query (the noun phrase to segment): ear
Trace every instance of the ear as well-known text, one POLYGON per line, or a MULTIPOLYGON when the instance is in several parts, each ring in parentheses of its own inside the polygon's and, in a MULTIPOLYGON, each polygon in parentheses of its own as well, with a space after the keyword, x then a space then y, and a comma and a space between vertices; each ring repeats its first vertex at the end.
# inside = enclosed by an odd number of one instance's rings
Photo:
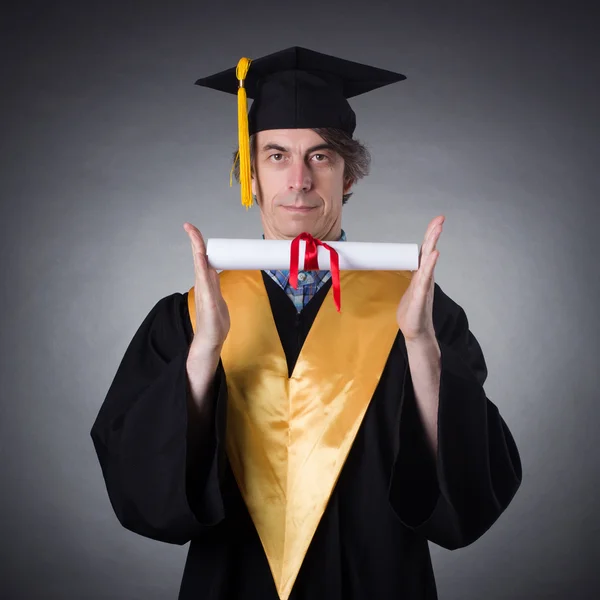
POLYGON ((354 185, 355 181, 355 179, 353 178, 351 178, 344 182, 344 184, 343 193, 346 194, 350 191, 351 187, 354 185))
POLYGON ((259 197, 258 190, 260 187, 257 178, 253 175, 252 174, 251 185, 252 194, 254 198, 256 203, 259 207, 260 208, 261 207, 261 203, 259 197))

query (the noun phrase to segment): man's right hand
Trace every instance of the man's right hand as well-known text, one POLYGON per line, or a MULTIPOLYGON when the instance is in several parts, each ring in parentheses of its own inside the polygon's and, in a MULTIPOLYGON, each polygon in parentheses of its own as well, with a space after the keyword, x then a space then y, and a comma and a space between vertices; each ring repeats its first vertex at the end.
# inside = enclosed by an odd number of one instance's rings
POLYGON ((190 223, 186 222, 184 228, 190 239, 192 247, 195 272, 195 304, 196 330, 190 350, 190 354, 201 356, 218 356, 230 329, 230 317, 227 305, 221 292, 219 275, 215 269, 209 267, 206 252, 206 246, 200 231, 190 223))

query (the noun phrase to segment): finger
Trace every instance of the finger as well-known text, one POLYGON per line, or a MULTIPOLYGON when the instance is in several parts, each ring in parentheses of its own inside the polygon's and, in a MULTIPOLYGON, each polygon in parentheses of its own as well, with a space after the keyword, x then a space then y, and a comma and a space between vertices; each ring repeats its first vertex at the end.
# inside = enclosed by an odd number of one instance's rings
POLYGON ((188 234, 191 242, 195 269, 198 272, 202 273, 207 265, 206 246, 201 233, 196 227, 189 223, 185 223, 184 228, 188 234))
POLYGON ((420 259, 419 264, 421 265, 425 263, 430 255, 433 248, 432 244, 432 240, 435 236, 437 230, 435 228, 427 237, 424 241, 421 247, 420 254, 420 259))
POLYGON ((423 244, 424 246, 428 239, 436 224, 436 220, 434 217, 429 223, 426 229, 426 231, 423 240, 423 244))
POLYGON ((436 246, 443 229, 443 225, 439 223, 433 230, 426 241, 423 246, 423 255, 424 261, 436 248, 436 246))
POLYGON ((195 227, 189 223, 185 222, 183 227, 187 234, 191 244, 192 256, 193 256, 194 266, 195 271, 198 271, 199 267, 197 263, 198 262, 197 255, 199 251, 199 246, 195 232, 195 227))
POLYGON ((194 263, 196 296, 198 300, 198 309, 211 305, 216 302, 216 292, 215 281, 212 272, 217 273, 209 267, 208 260, 206 253, 206 246, 199 230, 191 224, 186 222, 184 228, 191 240, 194 263))
POLYGON ((195 226, 190 223, 184 223, 184 228, 188 234, 192 243, 195 252, 200 252, 206 255, 206 246, 202 235, 200 231, 195 226))
POLYGON ((210 269, 211 279, 212 277, 213 288, 214 292, 220 296, 222 295, 220 283, 220 276, 218 272, 214 269, 210 269))
POLYGON ((208 267, 205 256, 199 253, 200 272, 196 278, 195 288, 198 299, 197 307, 199 312, 208 311, 213 311, 217 310, 218 304, 222 295, 220 288, 220 281, 218 281, 218 273, 214 270, 208 267))
POLYGON ((431 288, 434 277, 434 271, 440 251, 436 250, 430 254, 424 264, 416 284, 415 295, 419 302, 425 302, 427 295, 431 288))
POLYGON ((421 262, 421 258, 425 259, 431 251, 431 247, 428 244, 437 227, 441 227, 445 220, 445 215, 439 215, 431 220, 427 228, 419 253, 419 265, 421 262))
POLYGON ((436 248, 437 243, 441 235, 443 229, 443 225, 438 225, 433 231, 428 241, 427 246, 427 254, 431 254, 436 248))
POLYGON ((444 222, 446 216, 438 215, 430 221, 426 230, 425 237, 424 235, 423 245, 425 245, 430 236, 436 227, 444 222))
POLYGON ((446 218, 442 216, 438 216, 431 222, 432 226, 429 230, 424 243, 426 244, 428 242, 436 235, 436 232, 443 230, 443 224, 446 218))

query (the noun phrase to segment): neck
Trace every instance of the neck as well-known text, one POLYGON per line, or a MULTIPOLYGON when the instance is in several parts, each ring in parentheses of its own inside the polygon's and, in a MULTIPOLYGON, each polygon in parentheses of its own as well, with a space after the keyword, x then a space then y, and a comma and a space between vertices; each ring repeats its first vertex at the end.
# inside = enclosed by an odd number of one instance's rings
MULTIPOLYGON (((317 234, 312 232, 308 232, 314 237, 322 241, 337 241, 341 236, 341 226, 339 225, 322 235, 317 234)), ((271 231, 266 228, 264 230, 264 238, 267 240, 292 240, 297 236, 288 236, 271 231)))

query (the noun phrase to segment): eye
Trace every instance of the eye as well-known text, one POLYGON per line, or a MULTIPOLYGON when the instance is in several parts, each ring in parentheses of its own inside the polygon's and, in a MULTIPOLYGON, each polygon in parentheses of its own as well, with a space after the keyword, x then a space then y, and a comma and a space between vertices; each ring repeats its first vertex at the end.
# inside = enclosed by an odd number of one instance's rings
POLYGON ((329 159, 329 158, 327 155, 323 154, 316 154, 311 158, 317 158, 316 162, 322 163, 329 159), (316 157, 320 157, 320 159, 318 158, 316 157))
POLYGON ((270 155, 269 158, 274 160, 276 162, 281 162, 277 159, 274 159, 274 157, 283 157, 283 154, 279 153, 277 153, 270 155))

